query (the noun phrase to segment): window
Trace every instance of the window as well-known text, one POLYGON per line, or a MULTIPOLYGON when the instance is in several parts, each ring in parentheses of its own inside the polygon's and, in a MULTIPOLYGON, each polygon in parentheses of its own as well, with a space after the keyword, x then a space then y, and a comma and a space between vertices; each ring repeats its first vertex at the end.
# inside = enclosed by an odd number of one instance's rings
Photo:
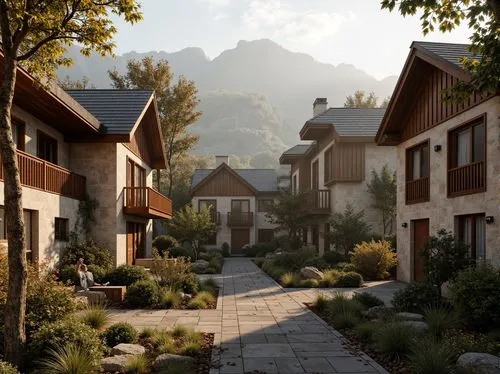
POLYGON ((58 164, 58 145, 57 140, 50 136, 38 130, 37 135, 37 156, 42 159, 54 164, 58 164))
POLYGON ((261 199, 263 200, 258 200, 258 212, 267 212, 269 211, 271 206, 274 204, 274 200, 270 199, 261 199))
MULTIPOLYGON (((33 243, 33 233, 32 229, 33 211, 29 210, 23 210, 24 228, 26 252, 27 261, 31 262, 33 259, 32 247, 33 243)), ((7 237, 7 221, 4 207, 0 207, 0 242, 2 241, 6 242, 8 238, 7 237)))
POLYGON ((298 191, 297 184, 297 175, 294 175, 293 177, 293 181, 292 190, 294 194, 295 192, 295 195, 298 191))
POLYGON ((25 124, 21 121, 14 118, 12 120, 12 132, 14 143, 15 143, 18 150, 23 151, 25 150, 25 124))
POLYGON ((450 133, 450 154, 449 158, 451 168, 459 167, 478 162, 484 162, 486 153, 485 132, 485 117, 480 117, 482 118, 473 121, 451 132, 450 133))
POLYGON ((469 254, 473 260, 485 260, 485 214, 475 214, 473 215, 463 215, 457 217, 458 229, 458 239, 469 246, 469 254))
POLYGON ((127 187, 146 187, 146 170, 132 160, 133 159, 127 158, 127 187))
POLYGON ((329 182, 333 177, 332 159, 333 153, 333 147, 331 147, 325 151, 324 156, 324 175, 325 183, 329 182))
POLYGON ((406 204, 420 203, 421 202, 429 201, 430 197, 430 182, 429 178, 430 170, 430 164, 429 160, 430 156, 430 145, 428 140, 413 147, 406 150, 406 179, 405 194, 406 204))
POLYGON ((250 201, 248 200, 232 200, 231 203, 231 212, 234 213, 248 213, 250 210, 250 201))
POLYGON ((258 243, 260 244, 269 243, 273 240, 274 236, 274 230, 272 229, 259 229, 258 232, 258 243))
POLYGON ((68 241, 69 239, 69 220, 65 218, 60 218, 56 217, 55 220, 55 240, 64 241, 68 241))
POLYGON ((319 160, 316 160, 312 165, 312 188, 313 190, 317 190, 319 187, 319 160))

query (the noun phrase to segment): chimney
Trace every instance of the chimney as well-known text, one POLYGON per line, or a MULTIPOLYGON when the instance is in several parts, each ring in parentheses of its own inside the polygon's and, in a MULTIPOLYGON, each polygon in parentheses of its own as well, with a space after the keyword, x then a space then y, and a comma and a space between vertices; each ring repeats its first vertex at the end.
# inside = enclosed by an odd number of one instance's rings
POLYGON ((327 109, 328 101, 327 103, 327 98, 316 98, 313 104, 313 116, 316 116, 326 111, 327 109))
POLYGON ((224 164, 229 165, 229 158, 226 154, 225 156, 215 156, 216 162, 216 168, 220 166, 221 164, 226 163, 224 164))

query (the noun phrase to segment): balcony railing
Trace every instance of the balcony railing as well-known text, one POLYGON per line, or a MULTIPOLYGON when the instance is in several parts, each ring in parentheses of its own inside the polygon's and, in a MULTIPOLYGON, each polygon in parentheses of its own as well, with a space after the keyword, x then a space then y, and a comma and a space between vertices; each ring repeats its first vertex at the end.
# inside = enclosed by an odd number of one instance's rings
POLYGON ((172 218, 172 201, 154 189, 149 187, 124 187, 124 213, 132 215, 136 215, 148 218, 172 218))
POLYGON ((254 223, 254 216, 253 212, 230 212, 228 213, 227 214, 227 225, 230 226, 251 227, 254 223))
POLYGON ((326 189, 324 190, 312 190, 308 191, 307 196, 307 204, 310 212, 316 214, 329 214, 331 209, 330 210, 331 205, 330 198, 330 190, 326 189))
POLYGON ((218 227, 221 224, 220 213, 221 212, 211 211, 210 214, 212 222, 214 222, 218 227))
POLYGON ((424 178, 416 179, 417 180, 406 181, 405 196, 406 200, 406 204, 410 204, 422 202, 429 201, 430 195, 430 181, 428 176, 424 178))
MULTIPOLYGON (((21 184, 24 186, 41 190, 80 200, 85 199, 86 187, 86 178, 54 164, 24 152, 17 150, 17 159, 21 184)), ((4 174, 3 165, 0 159, 0 179, 4 180, 4 174)))
POLYGON ((482 161, 458 167, 448 170, 448 197, 457 196, 479 192, 486 191, 486 176, 485 163, 482 161))

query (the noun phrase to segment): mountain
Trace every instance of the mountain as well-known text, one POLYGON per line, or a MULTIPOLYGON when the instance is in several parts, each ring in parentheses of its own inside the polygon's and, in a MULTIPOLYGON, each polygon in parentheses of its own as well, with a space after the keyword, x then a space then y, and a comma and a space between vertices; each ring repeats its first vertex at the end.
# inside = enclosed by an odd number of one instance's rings
POLYGON ((96 87, 109 87, 110 82, 106 71, 115 68, 124 73, 128 59, 140 59, 146 56, 168 60, 175 74, 184 76, 195 81, 199 91, 203 115, 192 131, 200 135, 201 139, 196 151, 201 154, 225 153, 253 157, 260 153, 258 160, 267 159, 282 152, 285 148, 299 141, 298 132, 306 120, 311 117, 313 100, 317 97, 327 97, 331 106, 342 106, 346 96, 358 89, 375 92, 380 99, 390 96, 398 77, 392 76, 380 81, 349 64, 330 65, 318 62, 307 54, 292 52, 268 39, 253 41, 240 41, 234 49, 226 50, 211 61, 200 48, 187 48, 174 53, 160 52, 150 52, 144 53, 130 52, 114 58, 94 56, 87 59, 80 55, 76 48, 70 49, 69 54, 76 61, 72 68, 61 68, 58 74, 60 78, 80 79, 86 75, 96 87))

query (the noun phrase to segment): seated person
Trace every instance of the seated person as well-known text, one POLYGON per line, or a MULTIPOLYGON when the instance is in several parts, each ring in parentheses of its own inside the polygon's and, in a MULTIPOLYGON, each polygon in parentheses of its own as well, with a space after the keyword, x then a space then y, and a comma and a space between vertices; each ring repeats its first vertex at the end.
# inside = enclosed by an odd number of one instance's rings
MULTIPOLYGON (((83 263, 83 259, 79 259, 79 260, 77 264, 77 272, 80 280, 80 284, 83 289, 87 291, 89 290, 89 287, 96 286, 100 286, 103 284, 100 284, 94 281, 94 279, 93 275, 90 271, 89 272, 87 267, 88 266, 83 263)), ((106 286, 110 283, 108 282, 102 285, 106 286)))

